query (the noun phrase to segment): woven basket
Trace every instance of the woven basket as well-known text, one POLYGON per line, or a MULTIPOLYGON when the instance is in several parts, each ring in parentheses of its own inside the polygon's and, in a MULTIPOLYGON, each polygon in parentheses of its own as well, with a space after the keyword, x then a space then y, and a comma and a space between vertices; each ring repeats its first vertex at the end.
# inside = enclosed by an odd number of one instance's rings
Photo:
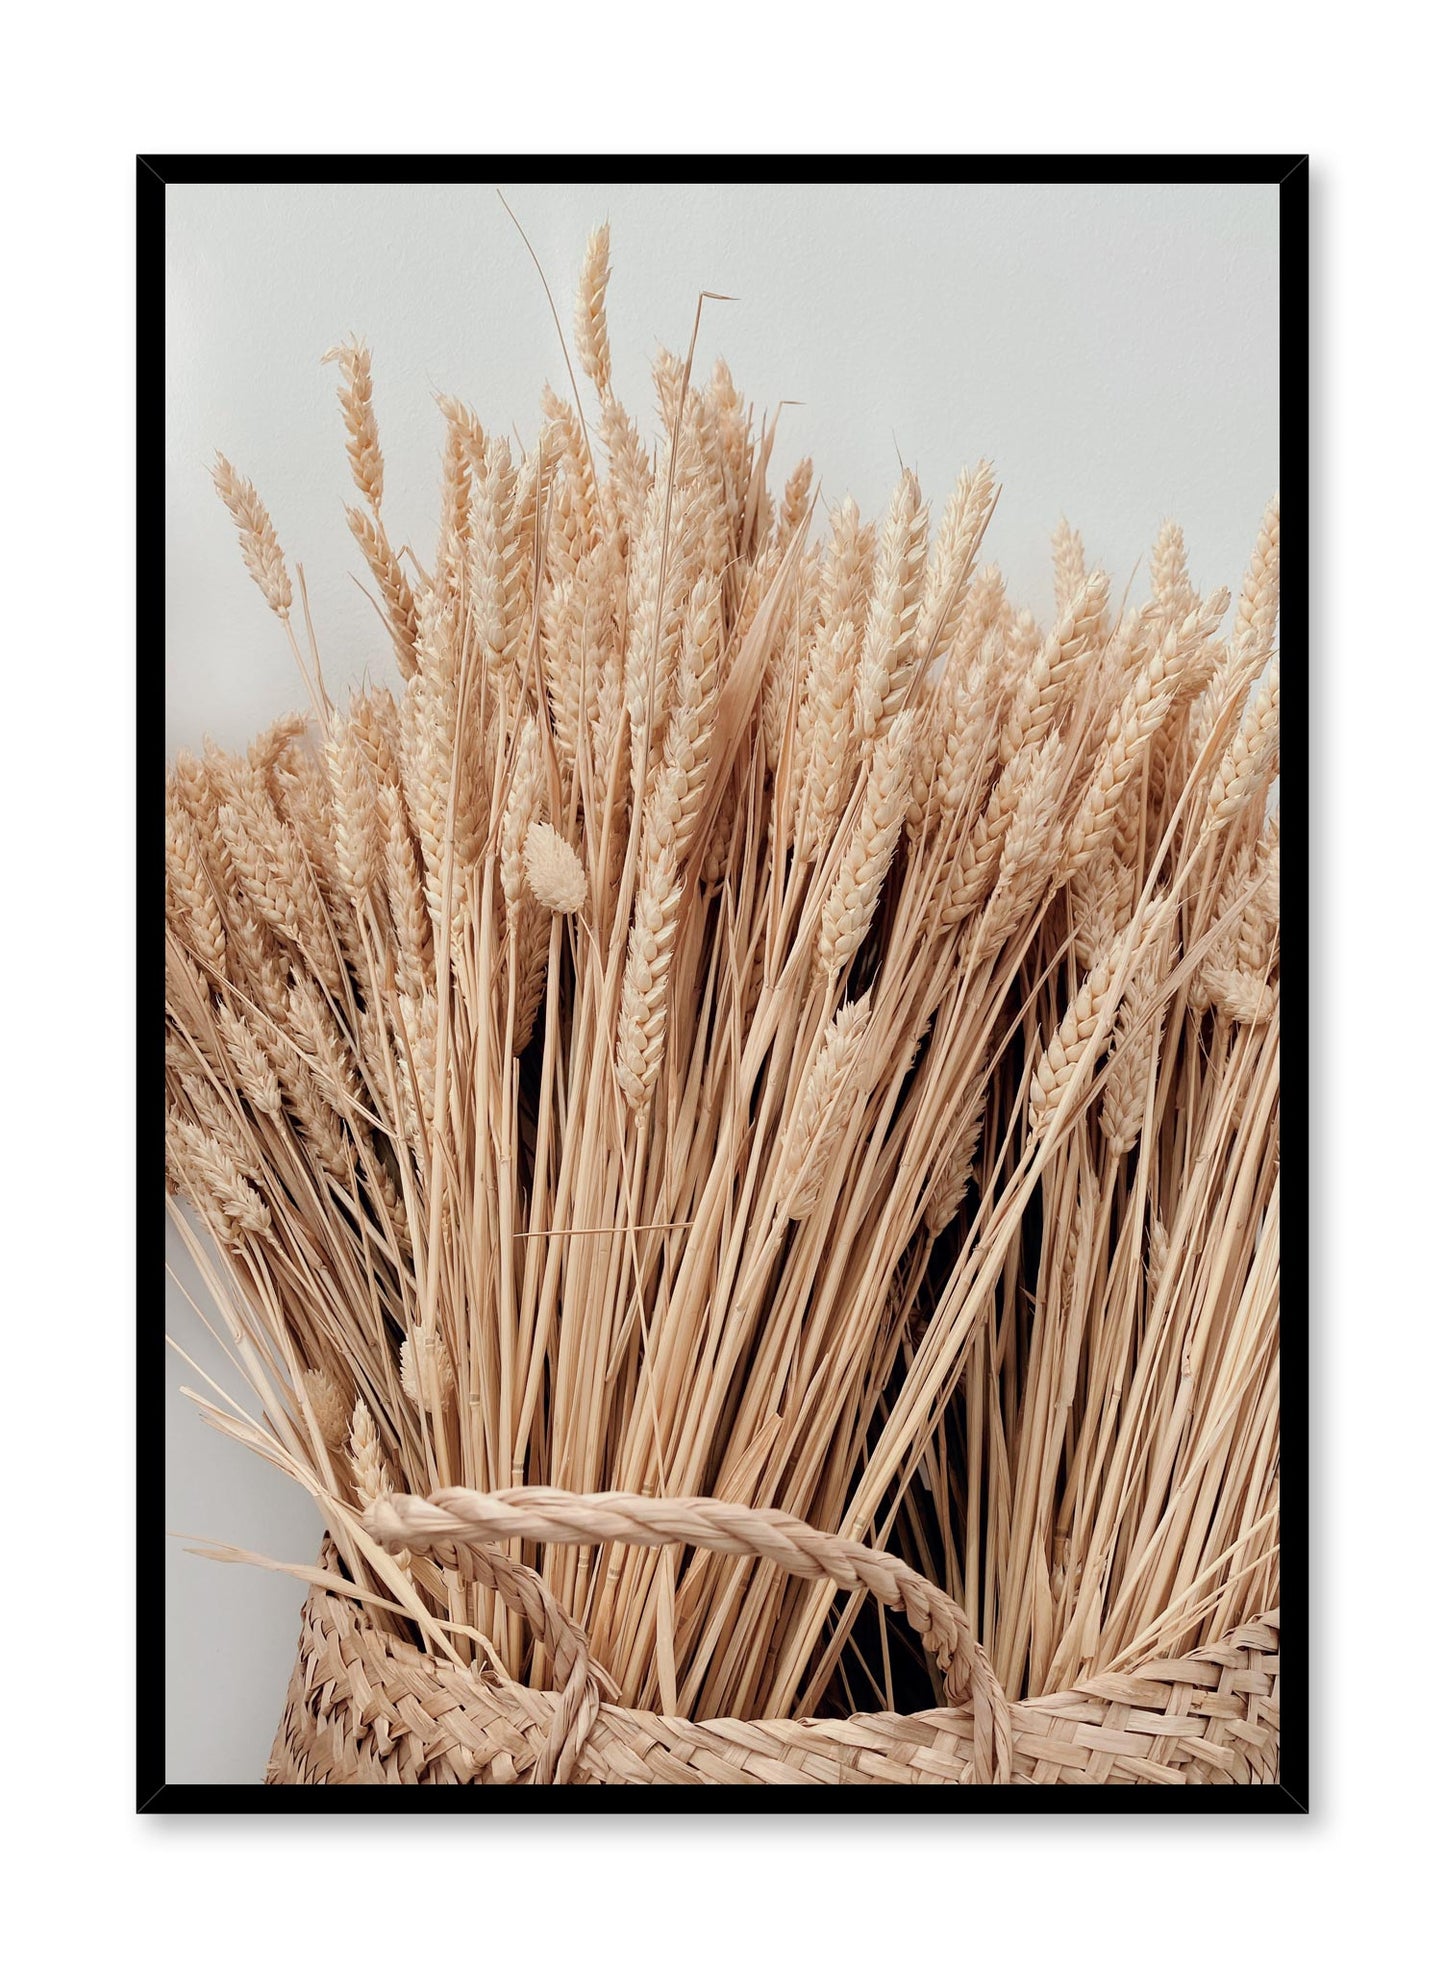
POLYGON ((449 1490, 430 1502, 400 1497, 372 1507, 367 1523, 382 1543, 423 1552, 494 1589, 546 1644, 557 1684, 551 1693, 454 1666, 376 1628, 360 1603, 316 1585, 303 1610, 300 1648, 265 1781, 269 1784, 1056 1784, 1264 1784, 1276 1782, 1278 1758, 1278 1614, 1267 1612, 1237 1628, 1222 1644, 1084 1681, 1066 1693, 1008 1704, 961 1607, 889 1554, 815 1530, 786 1514, 697 1499, 657 1499, 525 1489, 489 1495, 449 1490), (904 1615, 939 1661, 952 1707, 908 1715, 878 1713, 844 1720, 695 1721, 616 1707, 582 1632, 530 1570, 505 1557, 494 1542, 521 1537, 553 1544, 681 1544, 771 1560, 788 1572, 871 1593, 904 1615))

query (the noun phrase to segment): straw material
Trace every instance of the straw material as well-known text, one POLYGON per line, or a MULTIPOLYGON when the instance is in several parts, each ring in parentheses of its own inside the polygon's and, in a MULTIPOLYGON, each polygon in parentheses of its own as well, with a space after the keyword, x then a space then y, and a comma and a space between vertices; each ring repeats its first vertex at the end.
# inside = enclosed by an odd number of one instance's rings
POLYGON ((315 1584, 304 1609, 299 1653, 266 1777, 267 1784, 1132 1784, 1273 1783, 1277 1777, 1279 1698, 1278 1613, 1269 1611, 1237 1628, 1219 1645, 1152 1660, 1127 1672, 1094 1676, 1060 1694, 1007 1704, 962 1608, 891 1556, 811 1529, 786 1515, 700 1499, 648 1499, 615 1493, 585 1497, 532 1487, 486 1497, 455 1489, 430 1500, 390 1497, 371 1507, 370 1527, 385 1546, 425 1553, 494 1589, 546 1645, 555 1687, 537 1691, 494 1672, 460 1669, 378 1629, 346 1591, 328 1543, 321 1560, 342 1591, 315 1584), (606 1700, 607 1678, 589 1656, 585 1637, 533 1573, 487 1543, 518 1535, 558 1544, 688 1544, 771 1559, 786 1571, 873 1592, 883 1604, 902 1611, 946 1669, 958 1706, 906 1716, 886 1712, 834 1720, 700 1721, 627 1709, 606 1700))
POLYGON ((1227 589, 1195 590, 1178 526, 1161 528, 1143 589, 1116 593, 1067 524, 1055 535, 1053 624, 1020 607, 979 552, 1000 488, 981 460, 935 513, 907 467, 876 525, 849 498, 825 514, 806 459, 778 484, 775 419, 758 421, 724 364, 695 375, 695 350, 657 355, 655 437, 612 394, 605 228, 587 245, 575 337, 595 413, 544 390, 537 441, 524 452, 447 397, 435 553, 394 530, 364 345, 333 349, 355 504, 348 510, 400 676, 333 702, 326 655, 258 491, 222 458, 215 484, 312 703, 236 752, 180 753, 166 776, 166 1150, 171 1212, 243 1391, 195 1379, 198 1412, 308 1491, 331 1543, 308 1622, 273 1776, 282 1781, 931 1780, 982 1783, 1260 1778, 1274 1760, 1272 1633, 1249 1622, 1280 1601, 1279 506, 1268 504, 1231 627, 1227 589))

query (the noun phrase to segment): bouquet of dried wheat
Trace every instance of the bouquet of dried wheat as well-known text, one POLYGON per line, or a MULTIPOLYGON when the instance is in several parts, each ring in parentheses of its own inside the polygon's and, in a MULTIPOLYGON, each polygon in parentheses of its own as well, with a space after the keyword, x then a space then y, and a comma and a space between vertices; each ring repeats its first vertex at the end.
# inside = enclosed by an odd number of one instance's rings
MULTIPOLYGON (((1055 536, 1055 622, 1039 625, 979 555, 997 492, 986 464, 964 472, 936 523, 907 470, 880 521, 816 506, 808 461, 769 492, 772 445, 720 362, 704 383, 673 353, 658 356, 655 445, 612 392, 605 228, 587 245, 574 331, 591 404, 546 393, 538 441, 525 457, 445 397, 441 533, 424 561, 389 537, 366 348, 333 349, 356 501, 346 516, 374 582, 402 685, 329 701, 306 612, 258 493, 222 458, 214 479, 313 700, 237 755, 178 755, 167 779, 167 1148, 172 1207, 252 1394, 197 1396, 207 1417, 309 1489, 327 1528, 308 1619, 330 1666, 298 1675, 277 1755, 294 1778, 658 1777, 663 1748, 702 1776, 819 1776, 804 1720, 938 1705, 965 1776, 1259 1775, 1274 1685, 1225 1701, 1227 1679, 1270 1655, 1278 1582, 1278 510, 1270 505, 1238 601, 1194 592, 1177 526, 1158 536, 1148 597, 1124 608, 1067 526, 1055 536), (405 1684, 327 1735, 316 1689, 342 1704, 360 1659, 405 1684), (1152 1729, 1128 1736, 1121 1679, 1171 1658, 1152 1729)), ((844 1731, 823 1763, 866 1777, 870 1752, 844 1731)), ((938 1779, 918 1744, 916 1728, 897 1769, 938 1779)))

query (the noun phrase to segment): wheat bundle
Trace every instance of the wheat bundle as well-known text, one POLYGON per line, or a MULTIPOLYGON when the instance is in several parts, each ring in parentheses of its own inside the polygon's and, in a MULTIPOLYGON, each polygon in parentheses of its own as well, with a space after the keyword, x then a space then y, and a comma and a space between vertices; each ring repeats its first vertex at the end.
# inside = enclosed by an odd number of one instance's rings
POLYGON ((879 521, 816 506, 809 462, 769 491, 774 426, 759 425, 721 361, 704 381, 676 354, 657 357, 658 439, 651 444, 612 392, 606 228, 588 242, 574 328, 590 405, 545 393, 540 434, 526 456, 445 398, 441 534, 425 562, 389 538, 367 349, 333 350, 356 502, 348 511, 402 680, 332 705, 291 575, 260 497, 223 458, 214 472, 249 569, 294 649, 313 702, 238 754, 178 755, 167 778, 167 1158, 172 1207, 252 1396, 198 1395, 204 1414, 311 1491, 330 1538, 326 1583, 378 1637, 495 1684, 548 1690, 580 1643, 617 1704, 677 1720, 802 1718, 955 1700, 940 1616, 888 1585, 910 1624, 869 1610, 866 1573, 754 1564, 694 1517, 596 1512, 588 1544, 551 1536, 535 1486, 777 1514, 900 1563, 956 1606, 1009 1704, 1221 1641, 1278 1600, 1278 506, 1269 507, 1238 603, 1193 590, 1178 528, 1160 532, 1147 596, 1125 608, 1067 526, 1055 537, 1056 620, 1037 624, 979 557, 996 490, 987 464, 964 472, 936 524, 910 471, 879 521), (492 1526, 493 1561, 457 1541, 483 1494, 519 1494, 492 1526))

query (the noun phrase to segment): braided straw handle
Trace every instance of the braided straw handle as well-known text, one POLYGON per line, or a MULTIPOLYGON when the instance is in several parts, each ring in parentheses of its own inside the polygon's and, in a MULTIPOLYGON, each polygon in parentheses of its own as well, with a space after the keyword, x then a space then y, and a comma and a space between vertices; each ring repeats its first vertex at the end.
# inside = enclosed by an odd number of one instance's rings
MULTIPOLYGON (((545 1744, 531 1773, 533 1785, 567 1784, 599 1710, 601 1701, 598 1671, 589 1654, 585 1632, 562 1607, 533 1570, 488 1547, 459 1536, 454 1542, 439 1535, 393 1536, 392 1527, 398 1513, 387 1508, 393 1504, 410 1505, 421 1501, 406 1497, 380 1499, 365 1515, 374 1535, 389 1548, 429 1549, 443 1566, 494 1590, 508 1608, 520 1615, 549 1650, 554 1666, 554 1680, 559 1699, 545 1744)), ((473 1496, 468 1491, 441 1495, 473 1496)))
MULTIPOLYGON (((846 1590, 868 1590, 886 1607, 903 1613, 944 1670, 946 1693, 954 1705, 970 1697, 974 1716, 974 1782, 1009 1784, 1012 1767, 1009 1707, 965 1611, 937 1587, 888 1553, 819 1530, 780 1510, 739 1505, 705 1497, 652 1498, 618 1492, 580 1495, 548 1487, 525 1487, 485 1494, 458 1488, 440 1490, 429 1500, 394 1494, 375 1501, 364 1514, 367 1529, 384 1547, 431 1551, 446 1565, 454 1564, 464 1547, 479 1566, 488 1543, 520 1538, 546 1544, 663 1546, 676 1543, 771 1561, 790 1574, 809 1579, 827 1578, 846 1590)), ((595 1715, 596 1674, 592 1675, 593 1706, 584 1723, 580 1711, 568 1718, 568 1771, 595 1715)), ((580 1632, 534 1576, 527 1572, 573 1643, 580 1632)), ((556 1782, 567 1782, 560 1761, 556 1782)))

